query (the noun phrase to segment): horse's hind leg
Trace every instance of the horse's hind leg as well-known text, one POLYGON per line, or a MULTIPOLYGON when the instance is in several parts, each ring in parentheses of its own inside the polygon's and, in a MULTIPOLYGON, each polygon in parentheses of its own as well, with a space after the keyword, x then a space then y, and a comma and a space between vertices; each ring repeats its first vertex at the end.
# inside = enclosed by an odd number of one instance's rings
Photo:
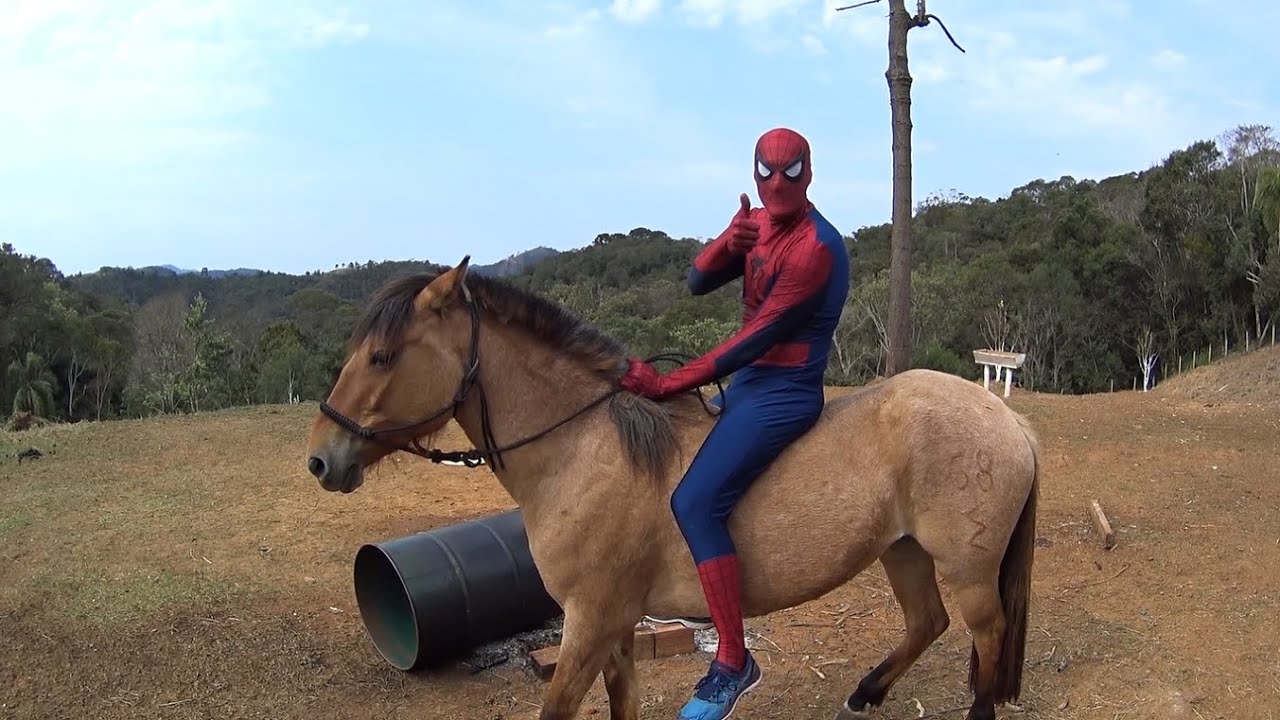
POLYGON ((880 705, 892 686, 918 658, 949 626, 949 618, 941 599, 936 579, 933 559, 913 538, 905 537, 894 544, 881 556, 880 560, 904 614, 906 634, 895 649, 877 666, 862 678, 839 715, 837 720, 847 720, 860 717, 871 707, 880 705))
POLYGON ((985 582, 977 582, 956 588, 955 595, 963 620, 969 628, 972 638, 969 685, 974 693, 974 700, 966 720, 995 720, 995 709, 999 663, 1006 625, 1006 621, 998 588, 994 577, 985 582))

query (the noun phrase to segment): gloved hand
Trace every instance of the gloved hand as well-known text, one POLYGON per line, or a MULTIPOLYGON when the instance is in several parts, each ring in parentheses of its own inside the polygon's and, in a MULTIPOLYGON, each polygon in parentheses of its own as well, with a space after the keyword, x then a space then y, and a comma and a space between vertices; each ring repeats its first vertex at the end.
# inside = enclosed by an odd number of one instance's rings
POLYGON ((637 358, 630 358, 628 371, 620 378, 618 384, 622 389, 650 399, 661 399, 666 395, 662 375, 652 365, 637 358))
POLYGON ((741 255, 747 254, 754 246, 759 238, 759 224, 751 219, 751 211, 750 200, 747 194, 740 194, 741 208, 730 223, 730 235, 728 246, 731 252, 741 255))

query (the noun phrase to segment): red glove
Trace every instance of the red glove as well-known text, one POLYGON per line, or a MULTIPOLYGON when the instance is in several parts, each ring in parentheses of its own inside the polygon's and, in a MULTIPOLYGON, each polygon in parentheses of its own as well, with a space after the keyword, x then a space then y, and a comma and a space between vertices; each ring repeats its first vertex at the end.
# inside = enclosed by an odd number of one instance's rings
POLYGON ((759 238, 759 224, 751 219, 751 211, 750 200, 747 194, 740 194, 741 208, 730 223, 730 236, 728 242, 729 250, 736 254, 745 255, 753 248, 759 238))
POLYGON ((619 385, 622 389, 651 399, 658 400, 666 396, 668 392, 664 386, 663 378, 659 371, 650 364, 636 358, 630 358, 628 371, 620 378, 619 385))

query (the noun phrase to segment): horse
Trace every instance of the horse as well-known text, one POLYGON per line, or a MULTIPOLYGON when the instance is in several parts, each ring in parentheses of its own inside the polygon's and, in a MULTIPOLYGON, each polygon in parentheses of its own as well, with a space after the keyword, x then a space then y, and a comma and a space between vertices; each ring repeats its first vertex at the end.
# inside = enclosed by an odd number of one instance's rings
MULTIPOLYGON (((694 564, 669 507, 671 492, 716 418, 700 389, 658 403, 616 388, 627 358, 620 343, 559 305, 508 281, 469 273, 469 255, 458 264, 390 280, 379 289, 354 329, 343 366, 307 434, 307 468, 325 491, 349 493, 361 486, 366 470, 396 451, 488 468, 522 510, 532 557, 548 591, 564 611, 562 644, 538 719, 571 720, 598 676, 603 675, 612 720, 637 720, 640 698, 632 647, 635 627, 644 616, 681 618, 709 616, 694 564), (452 419, 474 447, 451 452, 425 447, 452 419)), ((920 655, 950 626, 935 574, 948 584, 972 637, 968 684, 973 696, 967 720, 994 720, 996 705, 1016 700, 1021 688, 1039 484, 1038 440, 1029 422, 988 391, 955 375, 914 368, 828 401, 818 422, 780 456, 741 499, 728 523, 740 556, 745 617, 757 617, 823 597, 879 560, 904 614, 905 636, 883 661, 862 677, 836 715, 843 719, 867 717, 920 655)))

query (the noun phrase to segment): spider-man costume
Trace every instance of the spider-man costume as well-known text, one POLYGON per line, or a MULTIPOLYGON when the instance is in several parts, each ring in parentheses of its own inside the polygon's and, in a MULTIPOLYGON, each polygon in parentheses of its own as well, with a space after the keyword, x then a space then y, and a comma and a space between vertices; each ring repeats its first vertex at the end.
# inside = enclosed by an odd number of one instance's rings
POLYGON ((765 133, 756 143, 754 177, 764 209, 752 209, 747 194, 740 197, 742 205, 728 227, 696 257, 687 282, 693 295, 702 295, 743 277, 743 325, 737 333, 695 361, 666 374, 635 358, 619 383, 624 389, 659 400, 733 374, 733 383, 718 401, 724 409, 671 498, 672 511, 693 555, 719 640, 717 657, 680 718, 718 720, 731 712, 739 696, 759 682, 760 671, 744 647, 740 577, 737 555, 726 525, 731 510, 750 485, 789 444, 813 426, 824 407, 823 382, 833 335, 849 290, 849 258, 841 235, 806 198, 812 175, 809 144, 800 134, 782 127, 765 133))

